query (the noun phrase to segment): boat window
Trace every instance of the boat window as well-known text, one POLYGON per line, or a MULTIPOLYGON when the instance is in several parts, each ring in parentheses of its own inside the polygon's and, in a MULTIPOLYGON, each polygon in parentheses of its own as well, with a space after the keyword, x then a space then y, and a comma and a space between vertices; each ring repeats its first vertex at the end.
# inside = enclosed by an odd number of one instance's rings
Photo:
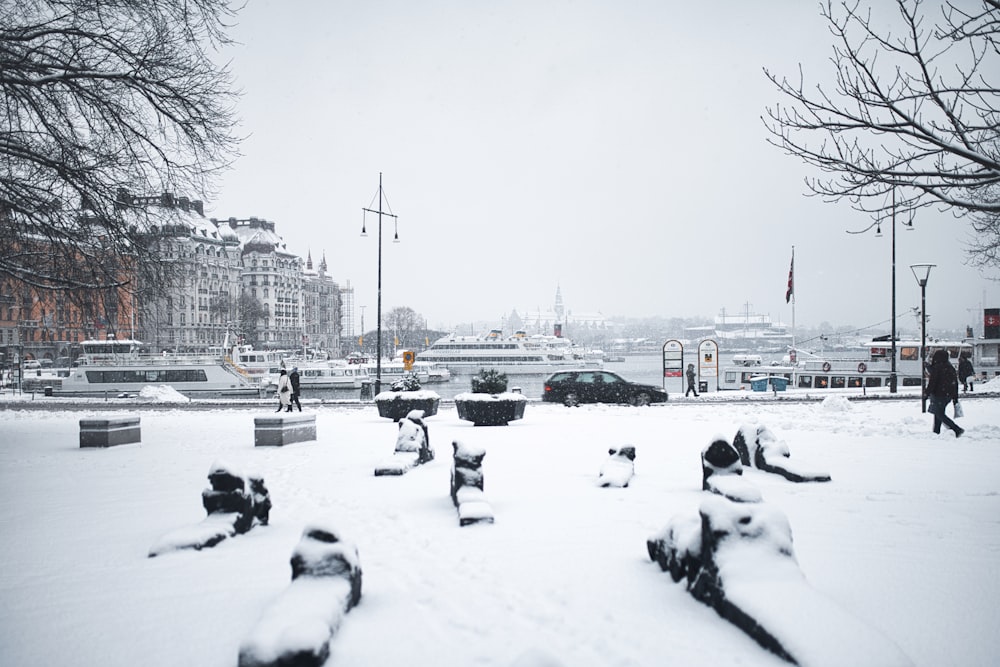
POLYGON ((874 376, 867 376, 865 379, 865 387, 877 387, 881 386, 881 378, 874 376))
POLYGON ((905 375, 902 379, 902 386, 922 386, 922 378, 914 377, 905 377, 905 375))
POLYGON ((811 388, 813 383, 812 380, 813 380, 812 376, 808 375, 800 375, 798 384, 799 388, 811 388))
POLYGON ((821 388, 826 389, 829 385, 829 380, 828 376, 816 376, 814 380, 814 388, 821 388))
POLYGON ((858 376, 853 376, 848 378, 847 385, 851 388, 858 388, 862 387, 862 377, 858 376))
POLYGON ((919 346, 905 346, 900 349, 900 359, 914 361, 919 359, 919 346))
POLYGON ((845 388, 845 377, 841 376, 832 376, 831 380, 830 388, 841 389, 845 388))

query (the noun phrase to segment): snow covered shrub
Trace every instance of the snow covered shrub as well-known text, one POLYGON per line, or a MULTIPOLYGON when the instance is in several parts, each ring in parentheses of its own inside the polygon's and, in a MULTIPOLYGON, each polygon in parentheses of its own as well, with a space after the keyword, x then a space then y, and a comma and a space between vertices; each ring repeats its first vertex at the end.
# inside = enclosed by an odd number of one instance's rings
POLYGON ((414 375, 405 375, 391 384, 391 390, 396 392, 411 391, 418 391, 422 388, 418 378, 414 375))
POLYGON ((506 374, 494 369, 480 369, 478 375, 472 377, 471 384, 473 393, 498 394, 506 392, 508 384, 508 379, 506 374))

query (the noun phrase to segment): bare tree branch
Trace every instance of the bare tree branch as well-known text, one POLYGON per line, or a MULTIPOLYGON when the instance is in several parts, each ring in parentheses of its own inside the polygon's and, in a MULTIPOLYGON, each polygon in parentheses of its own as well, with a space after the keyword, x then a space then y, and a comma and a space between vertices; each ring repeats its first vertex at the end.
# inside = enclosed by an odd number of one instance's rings
POLYGON ((860 210, 884 215, 891 206, 887 193, 896 188, 906 209, 938 204, 960 216, 976 215, 979 221, 1000 215, 1000 81, 1000 0, 981 0, 980 11, 969 11, 949 1, 938 16, 926 13, 922 0, 894 0, 895 28, 887 28, 884 15, 875 20, 860 0, 828 1, 820 8, 834 39, 832 54, 833 84, 807 86, 801 68, 796 81, 765 70, 765 74, 789 103, 769 108, 763 120, 772 137, 768 141, 824 174, 806 179, 810 192, 831 201, 846 199, 860 210))
POLYGON ((210 51, 228 42, 225 31, 234 14, 225 0, 0 0, 0 272, 41 290, 129 286, 123 266, 153 267, 160 261, 144 234, 178 210, 170 207, 133 206, 118 193, 123 190, 149 195, 170 192, 206 197, 212 194, 214 178, 237 156, 235 100, 230 74, 211 60, 210 51), (46 264, 36 253, 44 246, 46 264))

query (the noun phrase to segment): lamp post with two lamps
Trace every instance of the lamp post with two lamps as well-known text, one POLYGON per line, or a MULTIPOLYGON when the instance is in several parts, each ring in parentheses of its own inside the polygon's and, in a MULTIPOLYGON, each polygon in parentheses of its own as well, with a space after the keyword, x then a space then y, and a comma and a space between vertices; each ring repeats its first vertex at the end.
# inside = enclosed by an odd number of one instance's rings
MULTIPOLYGON (((891 226, 891 333, 890 337, 891 345, 891 361, 889 381, 889 393, 896 393, 898 384, 897 373, 897 349, 896 345, 897 339, 896 314, 896 212, 897 206, 896 189, 892 188, 891 226)), ((876 230, 875 237, 880 239, 882 235, 881 226, 881 220, 877 220, 862 231, 854 232, 848 231, 848 233, 857 234, 866 232, 874 226, 876 230)), ((910 221, 901 223, 909 230, 914 230, 913 219, 911 209, 910 221)))
POLYGON ((379 180, 379 186, 377 195, 378 201, 378 209, 363 208, 363 223, 361 237, 367 237, 364 214, 366 212, 378 215, 378 268, 377 291, 377 324, 376 375, 374 389, 376 397, 381 391, 382 328, 382 220, 383 216, 392 217, 394 224, 394 243, 399 243, 398 230, 398 217, 390 212, 383 211, 383 201, 382 174, 380 171, 379 180))
POLYGON ((921 407, 922 413, 926 413, 926 324, 927 319, 926 310, 926 286, 929 279, 930 270, 935 266, 934 264, 923 263, 921 264, 911 264, 910 267, 921 289, 921 407))

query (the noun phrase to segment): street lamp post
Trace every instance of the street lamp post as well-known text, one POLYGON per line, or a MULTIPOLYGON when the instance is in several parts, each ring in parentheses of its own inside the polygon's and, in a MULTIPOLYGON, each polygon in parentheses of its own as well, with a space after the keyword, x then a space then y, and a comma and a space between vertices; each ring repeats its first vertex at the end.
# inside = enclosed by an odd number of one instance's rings
MULTIPOLYGON (((374 389, 376 397, 381 390, 382 325, 382 217, 387 216, 393 218, 394 226, 398 221, 398 217, 390 212, 383 211, 383 199, 382 174, 380 171, 378 194, 378 209, 363 208, 363 212, 378 214, 378 267, 377 290, 377 327, 376 376, 374 389)), ((394 243, 399 243, 398 226, 394 230, 394 243)), ((362 238, 367 236, 365 224, 363 216, 362 238)))
POLYGON ((926 286, 929 279, 930 269, 937 265, 924 263, 925 264, 911 264, 910 267, 921 289, 921 366, 922 370, 921 377, 921 407, 922 413, 926 413, 926 405, 927 401, 925 392, 926 388, 926 323, 927 319, 926 310, 926 286))
MULTIPOLYGON (((891 332, 890 338, 891 346, 891 354, 889 382, 889 393, 896 393, 898 384, 897 371, 897 337, 896 314, 896 191, 893 187, 892 192, 891 223, 891 332)), ((876 230, 875 236, 879 239, 882 235, 881 228, 881 220, 877 219, 865 229, 855 232, 850 231, 847 233, 858 234, 866 232, 874 226, 876 230)), ((901 223, 909 230, 914 229, 911 211, 911 220, 901 223)))

